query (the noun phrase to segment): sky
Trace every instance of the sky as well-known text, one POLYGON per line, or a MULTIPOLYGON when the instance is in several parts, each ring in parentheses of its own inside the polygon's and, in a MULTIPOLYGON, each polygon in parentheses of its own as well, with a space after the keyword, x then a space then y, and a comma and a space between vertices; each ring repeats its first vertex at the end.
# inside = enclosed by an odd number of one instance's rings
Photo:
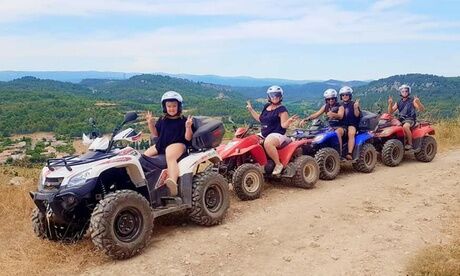
POLYGON ((454 0, 348 0, 286 0, 282 1, 254 0, 180 0, 158 1, 136 0, 88 0, 70 1, 48 0, 0 0, 0 70, 74 71, 88 70, 152 73, 156 72, 237 76, 267 77, 306 80, 340 79, 345 80, 367 80, 408 73, 427 73, 446 76, 460 76, 460 1, 454 0))

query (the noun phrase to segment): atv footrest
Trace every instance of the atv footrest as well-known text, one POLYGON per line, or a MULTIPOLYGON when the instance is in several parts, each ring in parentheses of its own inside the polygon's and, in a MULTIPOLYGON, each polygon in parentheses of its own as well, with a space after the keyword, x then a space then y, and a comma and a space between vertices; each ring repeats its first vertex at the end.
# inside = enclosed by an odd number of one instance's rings
POLYGON ((174 205, 181 205, 183 202, 181 198, 179 197, 171 197, 167 196, 169 197, 161 197, 161 201, 163 206, 174 205))

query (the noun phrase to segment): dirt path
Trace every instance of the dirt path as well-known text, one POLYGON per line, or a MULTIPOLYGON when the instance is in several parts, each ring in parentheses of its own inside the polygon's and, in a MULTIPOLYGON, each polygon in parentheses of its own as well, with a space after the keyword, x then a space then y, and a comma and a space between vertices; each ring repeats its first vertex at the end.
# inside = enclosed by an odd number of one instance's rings
POLYGON ((439 155, 432 163, 420 163, 408 157, 400 167, 390 168, 379 165, 373 174, 357 174, 348 168, 334 181, 320 181, 314 190, 303 190, 291 187, 268 185, 261 199, 250 202, 242 202, 233 197, 229 214, 223 225, 207 228, 189 225, 160 226, 156 228, 151 245, 141 255, 126 261, 110 261, 95 269, 86 270, 86 274, 147 275, 308 275, 401 275, 408 260, 418 249, 427 245, 447 242, 450 236, 444 232, 451 208, 460 205, 460 149, 439 155))

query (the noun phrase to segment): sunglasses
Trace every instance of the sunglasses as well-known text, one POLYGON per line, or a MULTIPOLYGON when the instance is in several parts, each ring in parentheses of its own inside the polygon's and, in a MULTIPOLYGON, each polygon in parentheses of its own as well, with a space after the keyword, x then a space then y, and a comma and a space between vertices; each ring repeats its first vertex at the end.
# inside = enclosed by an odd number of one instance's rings
POLYGON ((347 94, 343 94, 340 96, 348 96, 352 95, 348 93, 347 94))
POLYGON ((268 94, 270 98, 279 98, 283 95, 279 92, 273 92, 275 93, 270 93, 268 94))

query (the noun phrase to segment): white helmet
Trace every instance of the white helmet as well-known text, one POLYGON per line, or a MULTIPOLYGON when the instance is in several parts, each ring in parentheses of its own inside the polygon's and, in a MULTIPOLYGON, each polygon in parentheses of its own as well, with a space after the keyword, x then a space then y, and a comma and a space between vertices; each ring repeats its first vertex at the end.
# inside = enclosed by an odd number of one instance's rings
POLYGON ((166 102, 169 101, 177 101, 178 103, 178 112, 179 114, 182 110, 182 104, 183 100, 182 96, 178 93, 174 91, 168 91, 164 93, 161 99, 161 103, 163 108, 163 112, 166 113, 166 102))
POLYGON ((408 89, 408 97, 411 93, 411 87, 408 85, 405 84, 401 85, 398 89, 400 92, 401 97, 402 95, 401 93, 403 89, 408 89))
POLYGON ((273 97, 279 97, 281 102, 282 99, 284 94, 284 93, 283 89, 280 86, 274 85, 268 88, 266 92, 267 94, 268 100, 271 101, 270 98, 273 97))
POLYGON ((342 99, 342 96, 345 95, 350 95, 349 100, 353 99, 352 98, 353 89, 351 87, 347 86, 343 86, 339 91, 340 98, 342 99))
POLYGON ((337 91, 334 89, 330 89, 332 88, 325 90, 323 94, 323 95, 326 100, 330 98, 337 98, 337 91))
POLYGON ((343 86, 339 91, 339 95, 348 94, 352 95, 351 94, 353 93, 353 89, 351 87, 347 86, 343 86))

